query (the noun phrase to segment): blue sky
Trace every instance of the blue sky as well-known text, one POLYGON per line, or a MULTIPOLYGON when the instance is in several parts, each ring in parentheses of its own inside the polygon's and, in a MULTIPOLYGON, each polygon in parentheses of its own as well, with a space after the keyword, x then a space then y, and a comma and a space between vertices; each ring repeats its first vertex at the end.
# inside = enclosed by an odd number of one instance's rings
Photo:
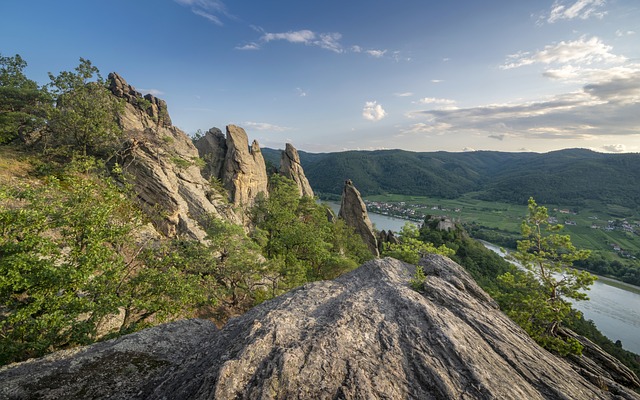
POLYGON ((640 152, 640 3, 636 0, 471 0, 447 1, 413 0, 342 1, 286 0, 1 0, 0 49, 3 56, 19 54, 28 62, 27 75, 41 83, 48 83, 47 73, 74 69, 80 56, 91 60, 104 75, 115 70, 140 91, 153 93, 167 101, 173 123, 188 133, 234 123, 241 126, 264 147, 283 148, 287 141, 302 150, 314 152, 400 148, 413 151, 457 151, 484 150, 545 152, 564 148, 581 147, 604 152, 640 152))

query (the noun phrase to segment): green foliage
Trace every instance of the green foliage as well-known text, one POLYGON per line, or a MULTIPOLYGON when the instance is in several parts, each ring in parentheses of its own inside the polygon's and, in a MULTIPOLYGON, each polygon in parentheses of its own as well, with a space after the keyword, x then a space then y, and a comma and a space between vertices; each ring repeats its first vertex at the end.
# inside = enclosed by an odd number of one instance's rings
POLYGON ((506 274, 498 278, 505 289, 500 300, 510 306, 504 311, 517 322, 539 343, 550 350, 563 354, 580 352, 576 343, 563 341, 557 333, 559 327, 572 311, 571 304, 565 299, 580 300, 589 299, 584 291, 588 289, 596 278, 585 271, 579 271, 571 267, 574 261, 587 259, 589 251, 575 249, 569 236, 556 234, 563 226, 549 223, 547 208, 537 205, 534 199, 530 198, 528 204, 529 214, 522 224, 523 240, 518 241, 518 250, 512 255, 528 272, 518 275, 518 280, 513 274, 506 274))
POLYGON ((89 154, 108 155, 119 145, 118 141, 122 134, 122 129, 118 126, 117 115, 122 106, 109 92, 105 86, 97 68, 88 60, 80 58, 80 64, 75 68, 75 72, 65 71, 56 76, 49 73, 50 80, 49 89, 55 97, 55 107, 50 111, 49 120, 50 134, 48 145, 53 146, 60 150, 71 152, 79 152, 85 156, 89 154), (95 75, 97 81, 90 81, 95 75))
POLYGON ((29 135, 35 131, 44 128, 46 111, 51 102, 49 94, 38 86, 36 82, 27 78, 23 71, 27 64, 20 56, 6 57, 0 55, 0 145, 5 144, 19 138, 25 139, 29 135))
POLYGON ((417 227, 411 223, 406 223, 399 234, 399 243, 385 243, 383 250, 382 255, 395 258, 416 265, 424 255, 432 253, 447 256, 452 256, 456 252, 443 244, 436 248, 432 243, 423 241, 419 239, 419 232, 417 227))
POLYGON ((297 187, 293 181, 274 173, 270 179, 269 198, 258 198, 252 212, 252 219, 256 227, 253 237, 262 247, 263 254, 269 261, 269 270, 265 277, 270 283, 266 297, 275 296, 306 282, 321 279, 331 279, 342 273, 355 267, 371 256, 359 236, 341 222, 333 224, 328 221, 325 208, 317 204, 312 198, 304 197, 300 198, 297 187))
POLYGON ((96 173, 104 168, 88 157, 69 164, 64 172, 46 178, 42 183, 0 187, 0 323, 0 364, 41 355, 54 350, 93 342, 101 336, 105 321, 115 315, 125 315, 118 330, 122 333, 142 328, 152 316, 159 322, 191 309, 203 295, 201 277, 186 272, 162 257, 162 250, 153 248, 143 251, 143 243, 137 244, 134 233, 144 222, 139 210, 123 191, 110 179, 96 173))
POLYGON ((418 265, 416 265, 415 270, 414 276, 410 279, 409 283, 412 288, 413 289, 421 293, 424 289, 424 285, 426 281, 427 278, 424 272, 424 270, 422 266, 418 265))

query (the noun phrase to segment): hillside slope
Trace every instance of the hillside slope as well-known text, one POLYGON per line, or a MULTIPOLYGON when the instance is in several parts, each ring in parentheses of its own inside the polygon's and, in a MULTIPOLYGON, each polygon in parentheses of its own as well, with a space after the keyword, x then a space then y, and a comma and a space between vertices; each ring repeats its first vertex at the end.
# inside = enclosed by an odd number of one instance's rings
MULTIPOLYGON (((301 161, 311 185, 320 193, 339 194, 344 180, 352 179, 364 196, 387 193, 452 198, 471 193, 477 198, 492 201, 503 201, 525 204, 530 195, 542 203, 582 206, 586 200, 595 200, 636 209, 640 204, 640 154, 604 154, 582 149, 570 149, 548 153, 510 153, 487 151, 460 153, 435 152, 418 153, 399 150, 357 151, 317 154, 299 152, 301 161)), ((265 158, 271 157, 272 151, 265 151, 265 158)))

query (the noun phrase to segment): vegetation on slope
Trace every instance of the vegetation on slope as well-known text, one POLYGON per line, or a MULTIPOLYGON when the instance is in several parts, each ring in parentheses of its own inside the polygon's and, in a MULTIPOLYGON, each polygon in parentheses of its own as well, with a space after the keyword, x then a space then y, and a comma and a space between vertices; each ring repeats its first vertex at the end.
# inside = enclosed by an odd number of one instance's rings
POLYGON ((258 303, 311 280, 333 278, 372 257, 360 237, 342 223, 329 223, 324 208, 311 199, 300 197, 293 181, 277 176, 271 176, 271 196, 258 200, 251 214, 256 227, 249 236, 242 227, 212 217, 204 227, 208 235, 204 241, 161 237, 150 225, 151 216, 142 214, 138 203, 118 165, 106 162, 121 146, 121 130, 116 123, 120 105, 108 92, 97 70, 89 61, 81 59, 78 68, 51 77, 51 85, 38 87, 21 73, 26 63, 18 56, 0 58, 0 94, 5 97, 0 105, 1 165, 7 166, 0 175, 0 365, 127 333, 164 321, 192 316, 210 317, 220 323, 258 303))

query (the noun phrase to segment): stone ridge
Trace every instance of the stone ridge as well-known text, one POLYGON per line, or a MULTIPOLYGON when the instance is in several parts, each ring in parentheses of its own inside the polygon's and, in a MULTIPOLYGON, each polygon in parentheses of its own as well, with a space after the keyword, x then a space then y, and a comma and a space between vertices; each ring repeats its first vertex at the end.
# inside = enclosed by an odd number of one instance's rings
POLYGON ((314 197, 314 193, 305 175, 302 167, 297 149, 290 143, 286 143, 285 150, 281 153, 280 170, 280 174, 293 180, 296 184, 298 188, 300 196, 314 197))
POLYGON ((410 288, 408 282, 414 272, 414 267, 394 259, 375 259, 335 280, 309 284, 267 302, 232 320, 221 331, 207 330, 203 335, 202 327, 175 332, 161 326, 153 328, 159 345, 134 346, 139 336, 127 336, 114 341, 89 346, 71 355, 55 354, 43 359, 10 366, 0 371, 1 392, 7 398, 27 398, 82 397, 86 393, 102 393, 96 398, 169 399, 227 399, 231 398, 262 399, 409 399, 637 399, 640 395, 607 380, 605 391, 577 374, 567 362, 542 349, 521 329, 500 311, 491 299, 460 266, 443 256, 431 255, 421 261, 428 277, 421 294, 410 288), (177 340, 176 334, 189 343, 199 339, 179 361, 165 353, 178 354, 165 344, 177 340), (135 362, 122 356, 133 350, 154 357, 155 362, 135 362), (102 365, 102 373, 83 378, 86 364, 102 365), (34 382, 47 382, 50 393, 40 384, 34 393, 34 382), (122 341, 130 341, 128 346, 117 348, 122 341))
POLYGON ((129 178, 144 210, 152 219, 157 230, 167 237, 174 237, 182 234, 197 240, 203 240, 207 234, 203 228, 210 217, 225 219, 241 225, 242 220, 228 203, 223 193, 217 192, 201 174, 198 152, 191 140, 183 131, 171 125, 164 101, 153 98, 149 101, 143 103, 139 92, 116 73, 110 73, 109 78, 109 86, 114 96, 125 100, 124 109, 118 116, 120 125, 123 129, 126 140, 116 160, 129 178))

